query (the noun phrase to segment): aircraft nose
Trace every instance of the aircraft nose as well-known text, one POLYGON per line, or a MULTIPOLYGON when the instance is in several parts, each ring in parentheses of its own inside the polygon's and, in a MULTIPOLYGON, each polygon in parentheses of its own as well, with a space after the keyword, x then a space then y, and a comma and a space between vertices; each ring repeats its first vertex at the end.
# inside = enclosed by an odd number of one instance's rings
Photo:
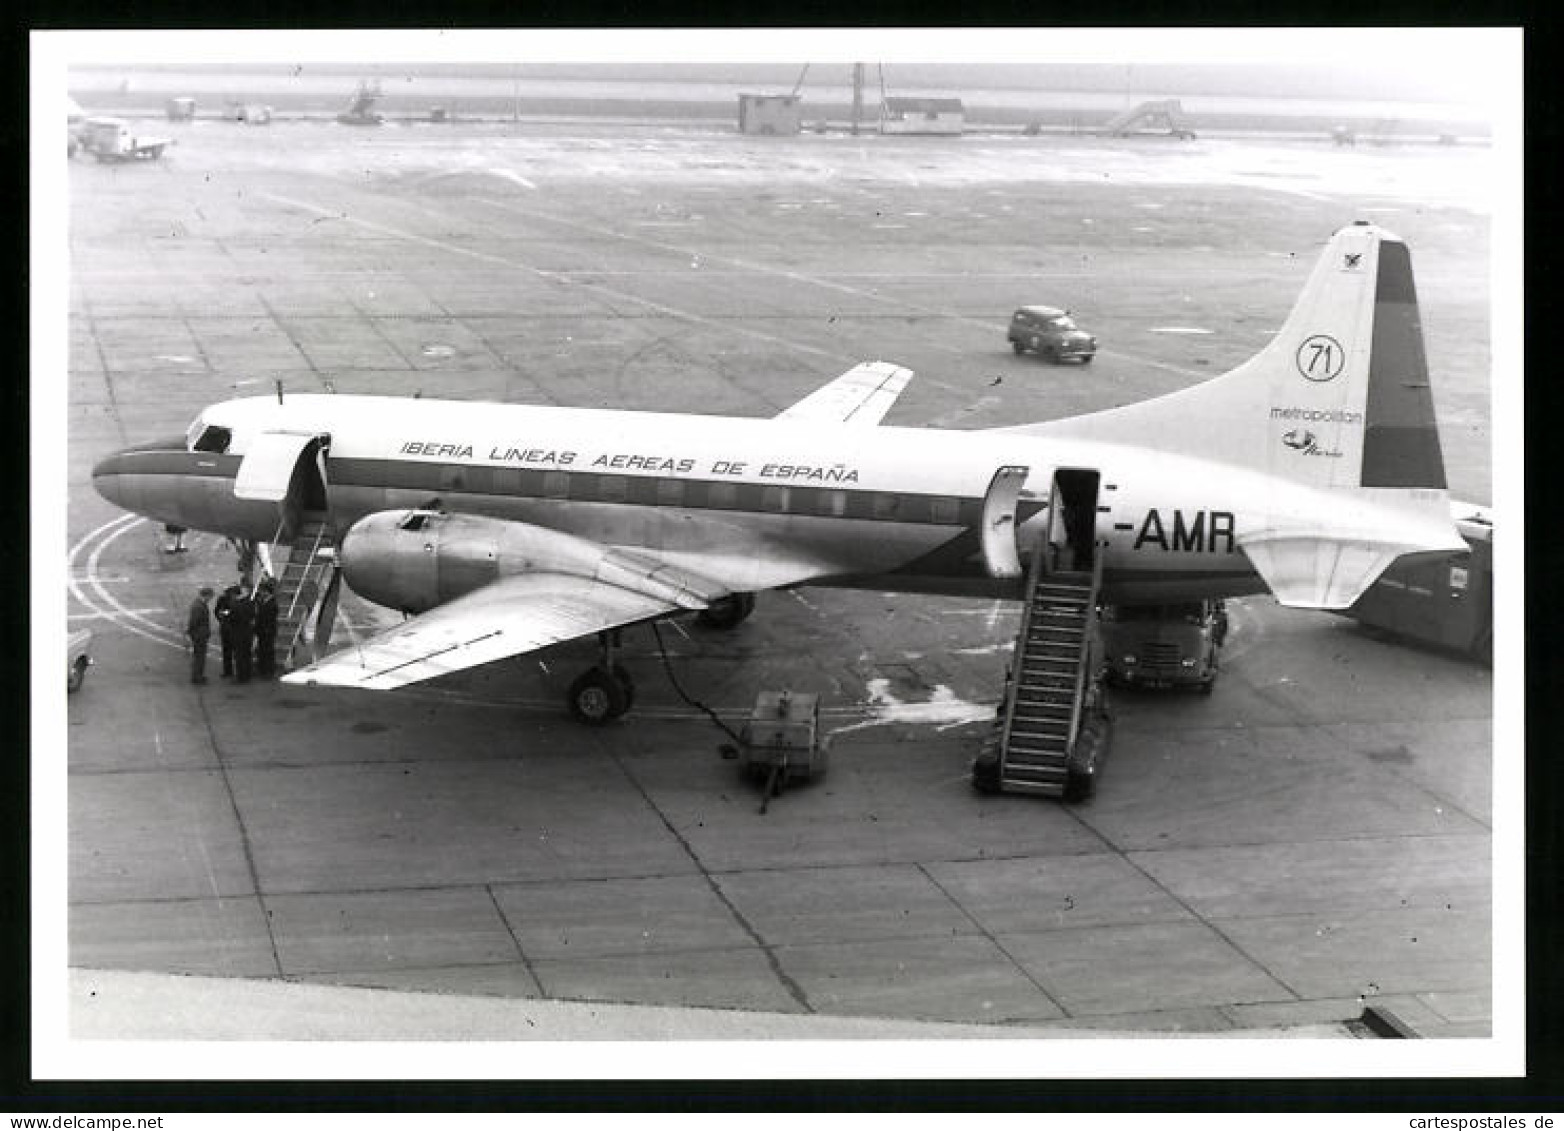
POLYGON ((171 453, 185 454, 185 439, 181 436, 128 447, 112 453, 99 460, 92 471, 94 489, 105 500, 123 509, 139 512, 143 507, 137 484, 148 474, 166 470, 158 464, 160 455, 171 453))
POLYGON ((127 453, 121 450, 103 458, 94 467, 92 473, 94 487, 98 494, 108 502, 124 509, 130 509, 127 500, 127 453))

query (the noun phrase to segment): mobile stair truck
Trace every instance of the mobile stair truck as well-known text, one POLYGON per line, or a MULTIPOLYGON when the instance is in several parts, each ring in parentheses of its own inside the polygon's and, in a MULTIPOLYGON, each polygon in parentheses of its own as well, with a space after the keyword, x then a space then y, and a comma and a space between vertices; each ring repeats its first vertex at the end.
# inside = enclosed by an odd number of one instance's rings
POLYGON ((1051 489, 1048 527, 1034 543, 1027 573, 1022 619, 997 718, 972 765, 972 784, 979 792, 1032 794, 1071 802, 1089 799, 1108 749, 1111 727, 1106 695, 1097 608, 1103 566, 1095 535, 1098 471, 1063 469, 1056 471, 1051 489))

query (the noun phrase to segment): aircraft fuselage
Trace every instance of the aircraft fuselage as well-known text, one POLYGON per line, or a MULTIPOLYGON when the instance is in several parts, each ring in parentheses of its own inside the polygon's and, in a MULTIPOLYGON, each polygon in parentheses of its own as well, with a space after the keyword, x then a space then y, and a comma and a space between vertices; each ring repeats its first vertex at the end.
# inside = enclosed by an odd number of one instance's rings
POLYGON ((736 588, 768 589, 799 560, 829 564, 810 583, 914 592, 1020 598, 1020 580, 990 577, 978 540, 984 496, 997 467, 1014 464, 1030 469, 1017 509, 1018 541, 1024 558, 1047 520, 1049 486, 1056 468, 1099 471, 1096 532, 1104 567, 1104 600, 1127 601, 1241 594, 1264 588, 1238 547, 1238 535, 1248 521, 1273 521, 1277 505, 1308 509, 1323 502, 1243 470, 1110 444, 1002 433, 808 424, 785 421, 371 397, 294 396, 229 402, 205 411, 201 424, 230 429, 228 451, 189 451, 183 439, 126 450, 103 461, 93 472, 101 495, 159 521, 263 542, 277 536, 278 504, 235 497, 235 481, 245 454, 261 431, 329 436, 325 469, 328 509, 341 530, 371 512, 428 507, 535 524, 608 544, 648 549, 672 563, 724 554, 736 588))

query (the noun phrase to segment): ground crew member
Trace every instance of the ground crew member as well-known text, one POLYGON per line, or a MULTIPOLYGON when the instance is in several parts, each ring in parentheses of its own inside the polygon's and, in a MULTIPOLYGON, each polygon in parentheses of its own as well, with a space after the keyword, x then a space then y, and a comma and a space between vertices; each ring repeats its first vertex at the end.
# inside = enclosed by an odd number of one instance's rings
POLYGON ((253 600, 241 587, 229 606, 229 622, 232 639, 232 648, 236 682, 241 683, 247 682, 251 679, 254 641, 255 609, 253 600))
POLYGON ((275 673, 275 643, 277 631, 278 611, 273 578, 267 577, 260 582, 255 601, 256 659, 259 676, 270 679, 275 673))
POLYGON ((211 587, 203 587, 191 604, 187 619, 186 634, 192 646, 191 679, 192 684, 203 684, 207 682, 204 672, 207 649, 211 631, 211 616, 206 602, 214 595, 211 587))
POLYGON ((171 540, 163 552, 171 554, 188 552, 184 542, 184 538, 188 528, 174 524, 165 524, 164 529, 169 536, 171 540))
POLYGON ((219 630, 222 658, 222 668, 221 675, 225 678, 231 678, 234 673, 233 637, 231 623, 231 614, 233 602, 241 591, 240 585, 231 585, 218 597, 214 610, 219 630))

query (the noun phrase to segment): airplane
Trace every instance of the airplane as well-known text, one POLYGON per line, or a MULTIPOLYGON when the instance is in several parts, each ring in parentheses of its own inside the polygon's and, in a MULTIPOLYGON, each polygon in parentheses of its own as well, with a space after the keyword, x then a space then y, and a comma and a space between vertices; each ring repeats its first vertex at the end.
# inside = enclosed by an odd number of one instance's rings
POLYGON ((1270 592, 1287 607, 1346 609, 1400 556, 1442 554, 1465 546, 1451 519, 1408 247, 1384 228, 1357 220, 1329 239, 1283 327, 1254 357, 1215 379, 1146 401, 1066 419, 965 431, 881 425, 912 373, 888 361, 864 362, 771 419, 329 394, 239 398, 205 408, 182 437, 127 448, 101 460, 92 471, 97 492, 115 505, 159 521, 253 542, 290 543, 307 514, 323 515, 336 540, 334 576, 367 600, 404 613, 406 620, 284 676, 286 682, 388 690, 595 634, 599 660, 570 685, 568 707, 584 723, 605 724, 629 710, 635 688, 614 654, 620 628, 692 612, 729 627, 750 613, 756 592, 810 585, 1024 600, 1026 568, 1038 552, 1097 557, 1102 604, 1165 602, 1270 592))

